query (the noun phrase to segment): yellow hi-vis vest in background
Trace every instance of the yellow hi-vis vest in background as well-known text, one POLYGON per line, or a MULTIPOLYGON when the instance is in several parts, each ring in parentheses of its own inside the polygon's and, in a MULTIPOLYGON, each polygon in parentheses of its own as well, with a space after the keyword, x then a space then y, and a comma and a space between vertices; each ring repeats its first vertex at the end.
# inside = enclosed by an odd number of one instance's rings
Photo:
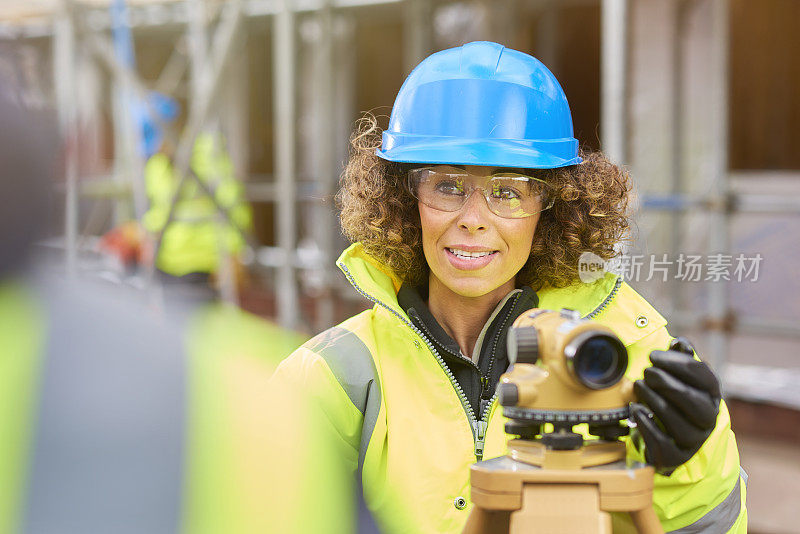
MULTIPOLYGON (((156 267, 169 274, 179 276, 194 272, 210 273, 216 271, 224 255, 235 255, 240 252, 245 243, 240 231, 249 231, 252 225, 252 215, 250 207, 244 200, 243 186, 235 177, 233 165, 225 151, 221 138, 208 134, 201 134, 196 139, 191 160, 191 169, 196 176, 213 191, 217 203, 226 210, 233 225, 223 219, 214 203, 192 177, 186 179, 176 206, 173 219, 164 232, 156 267)), ((145 167, 145 184, 150 207, 143 217, 143 225, 150 233, 158 233, 165 228, 178 180, 169 158, 164 153, 157 153, 150 158, 145 167)))
MULTIPOLYGON (((360 471, 366 503, 380 527, 387 533, 458 533, 462 530, 470 510, 470 465, 479 459, 475 452, 483 449, 483 460, 505 454, 504 418, 495 398, 483 421, 470 420, 466 400, 442 360, 396 301, 400 282, 389 269, 365 253, 358 243, 342 253, 337 265, 360 294, 374 303, 374 307, 313 338, 281 363, 272 379, 304 388, 325 415, 338 441, 336 449, 352 470, 360 471)), ((655 475, 654 508, 666 532, 746 532, 745 482, 727 409, 723 402, 715 429, 698 453, 668 477, 655 475)), ((653 349, 666 350, 671 339, 664 318, 622 280, 611 274, 596 282, 562 289, 546 288, 538 292, 542 309, 572 308, 610 327, 625 344, 630 356, 629 378, 640 379, 653 349)), ((626 515, 613 514, 615 533, 633 529, 626 515)), ((643 462, 643 454, 627 439, 629 457, 643 462)))

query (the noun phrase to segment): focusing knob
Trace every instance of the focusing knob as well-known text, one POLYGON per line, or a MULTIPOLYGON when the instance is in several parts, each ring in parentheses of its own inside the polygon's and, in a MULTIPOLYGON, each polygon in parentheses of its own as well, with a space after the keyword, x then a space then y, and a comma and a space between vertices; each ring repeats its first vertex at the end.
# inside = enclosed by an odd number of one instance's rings
POLYGON ((519 394, 517 386, 512 383, 500 383, 498 389, 498 397, 500 405, 507 407, 512 406, 516 406, 519 400, 519 394))
POLYGON ((538 333, 536 328, 532 326, 513 327, 509 332, 509 341, 508 345, 509 351, 509 359, 510 363, 524 363, 531 364, 536 363, 539 353, 538 333), (514 359, 512 361, 512 354, 514 359))

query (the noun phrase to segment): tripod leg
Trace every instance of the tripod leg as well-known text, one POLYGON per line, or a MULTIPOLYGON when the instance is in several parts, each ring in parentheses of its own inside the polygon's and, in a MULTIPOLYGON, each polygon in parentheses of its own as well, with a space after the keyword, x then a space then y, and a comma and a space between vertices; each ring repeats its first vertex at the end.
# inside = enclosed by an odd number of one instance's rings
POLYGON ((663 529, 654 510, 651 506, 649 506, 643 509, 629 512, 637 531, 641 534, 663 534, 663 529))
POLYGON ((550 534, 607 534, 611 532, 611 519, 609 514, 599 509, 599 488, 593 484, 535 484, 524 484, 521 509, 511 514, 509 529, 509 534, 520 534, 534 532, 546 532, 550 534))

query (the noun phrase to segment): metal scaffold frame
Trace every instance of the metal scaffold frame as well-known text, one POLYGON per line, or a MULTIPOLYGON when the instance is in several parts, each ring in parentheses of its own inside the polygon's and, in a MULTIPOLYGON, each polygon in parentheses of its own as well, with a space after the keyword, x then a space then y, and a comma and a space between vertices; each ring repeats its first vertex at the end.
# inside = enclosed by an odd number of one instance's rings
POLYGON ((274 101, 275 119, 274 124, 276 165, 275 163, 276 183, 280 191, 282 201, 277 204, 277 212, 278 247, 285 255, 278 268, 276 289, 279 321, 283 326, 296 327, 300 320, 298 289, 294 265, 288 255, 296 249, 296 203, 295 180, 296 172, 295 89, 296 77, 295 73, 296 53, 294 9, 289 0, 280 0, 278 13, 273 17, 273 62, 275 70, 274 78, 281 81, 275 86, 274 101))
MULTIPOLYGON (((711 4, 712 38, 710 69, 712 110, 711 189, 706 195, 686 194, 682 166, 685 148, 682 144, 684 104, 683 94, 684 64, 688 20, 687 11, 698 3, 681 0, 676 3, 674 23, 671 99, 669 103, 671 115, 672 163, 669 194, 642 194, 641 213, 664 212, 671 215, 672 230, 668 245, 672 253, 679 251, 683 240, 680 229, 683 217, 693 212, 710 214, 710 222, 706 250, 710 253, 731 252, 731 217, 735 214, 776 214, 800 215, 800 200, 777 195, 759 194, 740 194, 731 187, 731 179, 749 174, 731 172, 728 167, 730 8, 730 0, 705 0, 711 4)), ((672 280, 667 286, 667 298, 674 304, 671 321, 678 329, 700 327, 707 335, 708 353, 704 355, 724 378, 733 377, 734 390, 741 388, 737 376, 752 376, 741 372, 746 366, 730 364, 728 360, 730 336, 735 333, 800 339, 800 327, 794 321, 780 321, 734 315, 730 307, 728 288, 722 283, 708 283, 708 298, 705 312, 687 311, 678 281, 672 280)), ((602 0, 602 140, 603 149, 613 160, 623 164, 628 162, 627 147, 630 137, 628 130, 629 83, 630 69, 628 64, 630 0, 602 0)), ((771 398, 765 390, 754 395, 771 398)))
MULTIPOLYGON (((77 163, 77 131, 75 103, 75 57, 80 53, 98 60, 111 72, 114 86, 115 166, 118 172, 115 179, 128 186, 133 193, 135 217, 140 220, 146 207, 143 178, 143 163, 138 155, 139 135, 126 108, 133 94, 146 103, 147 89, 134 71, 115 56, 111 42, 99 33, 85 28, 80 17, 79 6, 71 0, 62 0, 60 12, 54 20, 54 76, 64 138, 68 140, 66 158, 67 175, 65 241, 68 274, 74 276, 76 269, 78 224, 77 163)), ((174 166, 179 182, 169 211, 166 226, 173 220, 180 192, 187 179, 193 179, 216 206, 221 218, 233 224, 225 208, 219 205, 213 192, 206 183, 194 176, 189 167, 194 141, 203 128, 207 127, 214 100, 220 89, 222 77, 235 44, 241 21, 241 4, 237 0, 227 3, 222 11, 220 24, 215 35, 213 50, 208 51, 205 39, 199 40, 199 36, 204 34, 205 12, 198 6, 190 20, 190 31, 193 43, 192 98, 186 127, 177 143, 174 166)), ((154 287, 155 258, 164 234, 163 229, 156 237, 155 252, 148 273, 148 286, 154 287)), ((223 273, 223 299, 234 301, 236 296, 230 294, 231 283, 226 281, 223 273)))
MULTIPOLYGON (((186 181, 193 179, 216 204, 213 193, 189 168, 194 139, 213 120, 213 103, 220 92, 231 56, 242 40, 245 19, 263 17, 272 19, 273 101, 275 148, 274 182, 246 183, 247 199, 276 202, 277 247, 259 247, 252 236, 245 234, 258 264, 275 269, 278 318, 283 327, 297 328, 301 325, 297 269, 328 271, 324 266, 333 263, 333 213, 331 202, 337 176, 331 133, 335 104, 331 95, 333 84, 334 12, 344 8, 393 3, 399 0, 346 0, 296 1, 232 0, 224 3, 213 39, 209 40, 205 29, 209 17, 204 0, 129 5, 123 15, 130 28, 187 26, 190 55, 190 84, 189 115, 175 150, 174 167, 179 178, 178 192, 186 181), (322 66, 318 79, 317 107, 321 115, 318 143, 320 152, 313 179, 298 181, 296 145, 296 14, 316 12, 320 20, 321 35, 315 44, 316 65, 322 66), (319 254, 305 255, 298 249, 297 228, 299 202, 322 198, 324 204, 315 206, 315 234, 319 254)), ((104 9, 83 5, 73 0, 62 0, 58 11, 49 17, 29 19, 27 25, 0 25, 0 39, 52 37, 54 75, 62 136, 66 144, 65 227, 64 246, 67 272, 73 276, 78 269, 79 235, 78 200, 83 191, 78 174, 75 63, 77 57, 98 61, 111 76, 116 97, 114 109, 115 177, 118 187, 104 189, 115 198, 126 199, 132 190, 137 218, 143 213, 143 162, 136 160, 136 137, 124 107, 124 96, 135 95, 144 101, 148 88, 135 71, 114 57, 113 48, 103 33, 113 26, 113 17, 104 9)), ((331 276, 323 276, 323 290, 318 303, 317 326, 329 327, 334 318, 331 276)), ((185 70, 176 53, 172 55, 155 86, 161 89, 177 86, 185 70)), ((178 197, 176 193, 167 221, 173 221, 178 197)), ((154 263, 148 271, 148 286, 154 287, 154 263)), ((217 204, 220 216, 230 221, 225 210, 217 204)), ((164 232, 155 239, 157 252, 164 232)), ((96 198, 99 188, 88 188, 96 198)))

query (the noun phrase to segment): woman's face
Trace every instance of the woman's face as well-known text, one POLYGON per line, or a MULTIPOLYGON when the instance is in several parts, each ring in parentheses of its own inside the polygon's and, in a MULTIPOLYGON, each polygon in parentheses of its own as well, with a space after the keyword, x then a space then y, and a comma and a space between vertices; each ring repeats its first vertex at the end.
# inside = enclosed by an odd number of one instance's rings
MULTIPOLYGON (((441 211, 418 202, 422 231, 423 251, 431 273, 432 283, 439 282, 455 294, 465 297, 481 297, 503 287, 503 295, 513 288, 516 275, 528 260, 539 215, 515 219, 503 218, 490 211, 485 198, 476 190, 459 211, 451 212, 441 211)), ((477 176, 487 176, 496 170, 491 167, 466 166, 467 172, 477 176)))

